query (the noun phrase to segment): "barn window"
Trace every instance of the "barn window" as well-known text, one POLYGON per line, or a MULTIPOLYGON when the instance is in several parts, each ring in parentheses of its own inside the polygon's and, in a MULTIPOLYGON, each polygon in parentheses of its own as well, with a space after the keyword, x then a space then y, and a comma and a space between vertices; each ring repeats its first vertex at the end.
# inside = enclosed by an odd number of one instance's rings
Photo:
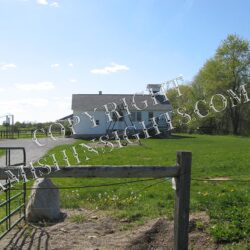
POLYGON ((148 112, 148 120, 151 121, 154 115, 153 112, 148 112))
POLYGON ((138 121, 142 121, 142 113, 140 112, 131 112, 131 121, 134 122, 138 121))
POLYGON ((137 121, 142 121, 142 116, 141 112, 137 112, 137 121))
POLYGON ((96 125, 100 125, 100 121, 98 120, 96 120, 96 125))

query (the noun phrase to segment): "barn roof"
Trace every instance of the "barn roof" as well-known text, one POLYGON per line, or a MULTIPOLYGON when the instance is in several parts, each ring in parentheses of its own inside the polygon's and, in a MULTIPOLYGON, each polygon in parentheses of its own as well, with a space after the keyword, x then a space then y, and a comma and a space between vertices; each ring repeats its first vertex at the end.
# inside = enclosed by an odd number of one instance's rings
MULTIPOLYGON (((118 105, 123 103, 120 99, 125 98, 130 110, 136 110, 135 107, 131 106, 134 94, 73 94, 72 97, 72 110, 79 111, 93 111, 95 107, 98 110, 106 110, 104 109, 103 105, 114 102, 118 105)), ((167 111, 171 109, 171 105, 170 105, 169 101, 164 101, 164 100, 163 96, 157 96, 158 104, 154 105, 153 102, 152 97, 149 95, 141 95, 143 94, 137 95, 136 93, 135 98, 135 100, 138 107, 142 107, 144 106, 143 101, 147 100, 148 106, 145 110, 148 111, 167 111)))

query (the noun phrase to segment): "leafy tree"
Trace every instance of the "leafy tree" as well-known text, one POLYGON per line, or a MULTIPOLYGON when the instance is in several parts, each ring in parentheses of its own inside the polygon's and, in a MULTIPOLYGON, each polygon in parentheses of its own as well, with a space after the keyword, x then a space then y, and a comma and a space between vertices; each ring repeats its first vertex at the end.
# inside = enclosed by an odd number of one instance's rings
POLYGON ((169 89, 166 94, 172 106, 173 111, 172 114, 172 121, 173 125, 175 128, 175 132, 193 132, 195 129, 194 121, 192 119, 194 116, 193 108, 194 98, 193 90, 191 84, 186 84, 188 85, 181 85, 180 84, 179 89, 181 93, 180 97, 175 89, 169 89))
MULTIPOLYGON (((241 38, 236 35, 229 35, 218 48, 213 58, 208 60, 195 78, 192 84, 195 96, 198 98, 210 97, 218 93, 228 97, 228 93, 227 90, 230 89, 239 95, 240 89, 242 85, 246 84, 248 90, 249 90, 250 76, 250 46, 248 41, 241 38)), ((234 98, 231 104, 229 101, 225 111, 218 113, 212 113, 205 119, 200 124, 214 121, 215 126, 220 128, 220 130, 230 131, 234 134, 245 133, 249 133, 248 129, 250 110, 249 103, 239 105, 234 98)))

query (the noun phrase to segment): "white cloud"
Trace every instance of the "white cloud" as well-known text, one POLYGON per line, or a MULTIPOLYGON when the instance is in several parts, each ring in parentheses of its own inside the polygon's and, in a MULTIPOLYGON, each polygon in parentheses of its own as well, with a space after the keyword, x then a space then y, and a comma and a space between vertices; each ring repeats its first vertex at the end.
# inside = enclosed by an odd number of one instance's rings
POLYGON ((57 2, 53 2, 49 5, 52 7, 58 8, 59 7, 59 3, 57 2))
POLYGON ((38 82, 40 83, 30 84, 15 84, 15 87, 19 89, 28 91, 37 90, 37 91, 42 90, 51 90, 55 88, 54 84, 51 82, 38 82))
MULTIPOLYGON (((63 111, 63 113, 68 112, 66 111, 71 109, 71 97, 64 97, 62 98, 58 99, 60 100, 55 100, 53 103, 53 105, 55 105, 56 110, 61 111, 63 111)), ((58 119, 58 117, 53 118, 56 119, 58 119)))
POLYGON ((107 66, 103 68, 96 69, 92 69, 90 72, 93 74, 107 74, 114 73, 120 71, 128 71, 129 69, 129 67, 125 65, 120 65, 115 63, 111 63, 111 66, 107 66))
POLYGON ((59 102, 66 101, 71 101, 71 96, 54 96, 52 99, 56 101, 61 101, 59 102))
POLYGON ((30 108, 32 108, 32 106, 37 107, 44 107, 48 105, 49 101, 47 99, 41 98, 32 98, 28 99, 24 99, 18 100, 17 101, 16 103, 26 107, 27 105, 30 108))
POLYGON ((16 68, 16 65, 12 63, 7 64, 5 63, 1 63, 0 65, 0 69, 3 70, 7 70, 12 68, 12 69, 16 68))
POLYGON ((76 83, 78 81, 75 79, 70 79, 68 80, 72 83, 76 83))
POLYGON ((10 113, 14 114, 16 121, 39 121, 43 122, 47 121, 54 121, 60 118, 72 113, 71 108, 71 95, 67 96, 53 96, 50 98, 37 96, 37 97, 24 98, 24 97, 8 99, 10 98, 6 97, 5 101, 0 97, 0 114, 10 113))
POLYGON ((59 3, 57 1, 53 1, 51 2, 48 0, 37 0, 37 4, 44 5, 45 7, 45 5, 57 8, 58 6, 59 8, 59 3))
POLYGON ((69 63, 68 66, 70 67, 74 67, 74 64, 73 63, 69 63))
POLYGON ((61 66, 57 63, 53 64, 51 64, 51 68, 56 69, 57 69, 61 66))
POLYGON ((4 90, 4 88, 0 88, 0 92, 3 92, 4 90))
MULTIPOLYGON (((47 99, 41 98, 27 98, 23 99, 18 99, 10 100, 0 101, 0 106, 5 108, 5 113, 12 113, 15 115, 20 115, 23 117, 23 121, 25 119, 26 115, 28 115, 31 111, 35 110, 36 113, 37 111, 33 108, 43 108, 48 106, 49 102, 47 99)), ((31 118, 30 116, 29 119, 31 118)))
POLYGON ((48 0, 37 0, 37 3, 41 5, 48 5, 48 0))

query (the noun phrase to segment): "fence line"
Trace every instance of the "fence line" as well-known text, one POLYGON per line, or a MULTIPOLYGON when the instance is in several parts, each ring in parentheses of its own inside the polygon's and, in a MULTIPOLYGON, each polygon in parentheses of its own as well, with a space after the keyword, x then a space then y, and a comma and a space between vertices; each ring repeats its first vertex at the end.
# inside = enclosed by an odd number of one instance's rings
MULTIPOLYGON (((58 168, 52 166, 49 175, 50 178, 58 178, 73 177, 78 178, 83 177, 87 177, 116 178, 149 178, 172 177, 177 177, 181 175, 179 166, 168 167, 162 166, 140 166, 136 165, 124 166, 107 166, 101 165, 89 166, 83 165, 85 166, 80 166, 62 167, 58 172, 58 168)), ((18 176, 20 170, 15 167, 9 167, 7 168, 0 168, 0 179, 6 179, 5 170, 11 170, 14 175, 18 176)), ((27 178, 33 177, 29 167, 23 167, 26 174, 27 178)), ((36 172, 42 172, 46 171, 46 168, 42 167, 35 167, 36 172)))
MULTIPOLYGON (((91 188, 95 188, 111 186, 115 186, 129 184, 134 183, 145 182, 154 180, 163 179, 162 176, 161 178, 157 178, 147 179, 131 181, 121 182, 115 183, 111 183, 96 185, 78 186, 59 186, 46 188, 46 187, 39 188, 29 187, 25 188, 28 190, 43 189, 47 190, 52 189, 72 189, 91 188)), ((12 190, 21 190, 23 189, 16 188, 12 188, 12 190)), ((164 181, 166 180, 165 178, 164 181)))
MULTIPOLYGON (((174 250, 188 250, 188 236, 189 214, 190 187, 191 177, 191 166, 192 152, 177 152, 177 161, 176 166, 169 167, 163 166, 91 166, 76 166, 61 168, 59 172, 57 167, 51 167, 51 172, 48 177, 52 178, 57 177, 61 178, 70 177, 93 177, 116 178, 159 178, 174 177, 176 182, 175 199, 174 226, 174 250)), ((16 177, 21 171, 15 167, 8 167, 16 177)), ((24 167, 23 170, 25 171, 27 178, 33 175, 28 167, 24 167)), ((7 169, 0 169, 0 179, 6 178, 5 172, 7 169)), ((36 170, 44 171, 44 167, 39 167, 34 169, 36 170)))
MULTIPOLYGON (((18 138, 27 137, 32 138, 33 136, 33 134, 36 129, 19 129, 17 130, 0 130, 0 138, 3 139, 9 139, 18 138)), ((41 136, 44 137, 48 137, 48 130, 45 130, 45 134, 41 133, 41 136)), ((61 135, 61 131, 53 131, 53 134, 56 135, 61 135)))

